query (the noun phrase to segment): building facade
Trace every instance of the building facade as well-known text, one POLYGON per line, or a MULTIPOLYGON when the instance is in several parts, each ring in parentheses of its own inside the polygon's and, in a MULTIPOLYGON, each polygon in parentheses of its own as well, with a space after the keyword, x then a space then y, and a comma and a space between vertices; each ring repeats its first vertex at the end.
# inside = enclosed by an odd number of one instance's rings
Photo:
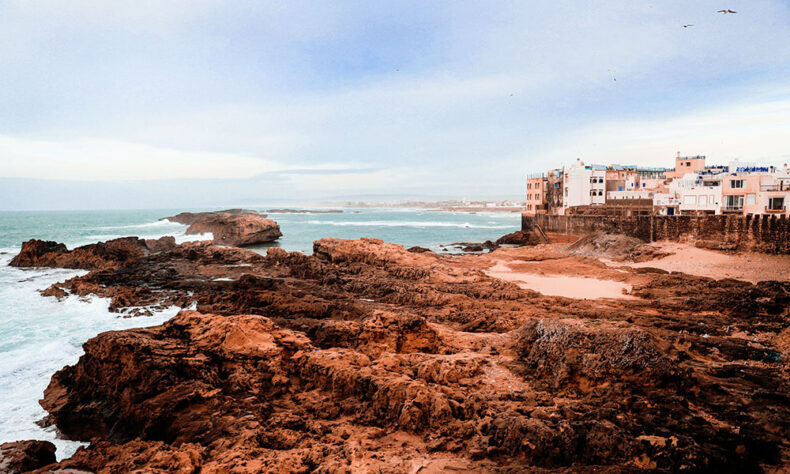
POLYGON ((675 168, 670 170, 659 168, 642 168, 635 166, 612 165, 608 166, 586 164, 579 159, 570 167, 552 170, 545 174, 531 176, 527 181, 527 212, 553 215, 582 214, 604 215, 608 212, 618 215, 709 215, 728 214, 757 215, 761 214, 788 215, 790 196, 790 170, 786 164, 783 168, 763 167, 736 162, 726 166, 707 166, 705 156, 682 157, 679 153, 675 158, 675 168))

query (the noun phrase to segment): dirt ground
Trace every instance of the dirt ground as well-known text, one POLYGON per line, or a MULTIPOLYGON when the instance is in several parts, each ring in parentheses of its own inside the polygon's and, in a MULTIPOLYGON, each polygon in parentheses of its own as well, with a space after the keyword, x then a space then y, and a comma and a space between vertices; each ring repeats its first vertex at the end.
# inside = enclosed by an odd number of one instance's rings
POLYGON ((649 245, 671 255, 639 263, 600 258, 585 257, 569 253, 567 243, 560 243, 518 248, 502 248, 487 255, 489 267, 484 271, 487 275, 518 284, 521 288, 533 290, 548 296, 561 296, 579 299, 618 298, 632 298, 629 293, 633 285, 645 281, 644 274, 636 273, 630 269, 657 269, 719 279, 731 278, 754 283, 767 280, 790 281, 790 256, 762 254, 750 252, 733 254, 698 248, 688 244, 669 242, 657 242, 649 245))
MULTIPOLYGON (((718 279, 730 278, 748 281, 754 283, 759 281, 770 280, 785 281, 790 280, 790 255, 773 255, 750 252, 745 252, 733 254, 699 248, 686 244, 670 242, 659 242, 653 244, 673 254, 662 258, 646 262, 624 264, 635 268, 644 267, 660 268, 672 272, 679 272, 718 279)), ((620 262, 604 262, 610 265, 625 265, 620 262)))

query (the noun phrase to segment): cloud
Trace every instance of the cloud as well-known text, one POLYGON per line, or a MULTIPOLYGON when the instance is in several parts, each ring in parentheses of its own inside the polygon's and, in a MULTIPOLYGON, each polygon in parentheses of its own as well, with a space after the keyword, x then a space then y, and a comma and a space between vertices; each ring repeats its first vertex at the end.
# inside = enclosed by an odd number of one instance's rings
POLYGON ((787 138, 790 131, 790 97, 786 96, 765 102, 735 104, 713 107, 675 116, 649 120, 620 120, 601 122, 575 133, 569 133, 561 140, 564 146, 547 149, 536 158, 543 167, 554 167, 572 162, 577 156, 587 163, 627 163, 651 166, 672 166, 675 153, 679 150, 685 155, 705 154, 710 163, 726 164, 735 159, 745 161, 776 165, 787 163, 790 156, 787 146, 787 138))
POLYGON ((84 0, 66 2, 33 0, 0 2, 0 176, 90 180, 217 179, 225 187, 254 176, 279 193, 345 194, 399 191, 445 195, 521 195, 522 174, 576 158, 664 165, 678 149, 715 156, 740 156, 748 161, 781 156, 779 140, 788 117, 776 85, 790 74, 790 5, 779 0, 730 0, 738 15, 719 16, 713 0, 649 2, 559 0, 552 2, 481 1, 424 3, 410 0, 395 3, 302 1, 238 2, 194 1, 113 3, 84 0))

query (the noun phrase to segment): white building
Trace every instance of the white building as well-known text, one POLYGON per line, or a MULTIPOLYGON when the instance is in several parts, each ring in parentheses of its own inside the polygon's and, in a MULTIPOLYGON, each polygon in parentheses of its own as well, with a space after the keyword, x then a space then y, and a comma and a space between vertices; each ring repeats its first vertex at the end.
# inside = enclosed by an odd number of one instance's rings
POLYGON ((675 179, 669 185, 670 191, 670 195, 674 195, 679 203, 678 207, 681 215, 701 213, 710 214, 721 214, 722 192, 722 174, 688 173, 683 178, 675 179))
POLYGON ((572 166, 564 170, 563 177, 563 209, 579 206, 602 205, 606 203, 606 169, 603 167, 596 167, 589 165, 585 165, 582 161, 577 159, 577 162, 572 166))

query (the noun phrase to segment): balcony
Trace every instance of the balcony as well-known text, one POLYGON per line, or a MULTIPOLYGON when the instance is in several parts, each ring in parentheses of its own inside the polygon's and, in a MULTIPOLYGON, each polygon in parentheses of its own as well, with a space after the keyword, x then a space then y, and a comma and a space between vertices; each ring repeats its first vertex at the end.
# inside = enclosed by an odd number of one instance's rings
POLYGON ((782 214, 786 212, 786 207, 787 206, 784 205, 780 206, 766 206, 765 208, 765 212, 768 213, 777 213, 782 214))
POLYGON ((723 206, 721 209, 722 212, 737 213, 742 213, 743 211, 743 206, 723 206))
POLYGON ((773 192, 790 191, 790 183, 781 183, 783 184, 765 185, 761 185, 761 192, 773 192))

